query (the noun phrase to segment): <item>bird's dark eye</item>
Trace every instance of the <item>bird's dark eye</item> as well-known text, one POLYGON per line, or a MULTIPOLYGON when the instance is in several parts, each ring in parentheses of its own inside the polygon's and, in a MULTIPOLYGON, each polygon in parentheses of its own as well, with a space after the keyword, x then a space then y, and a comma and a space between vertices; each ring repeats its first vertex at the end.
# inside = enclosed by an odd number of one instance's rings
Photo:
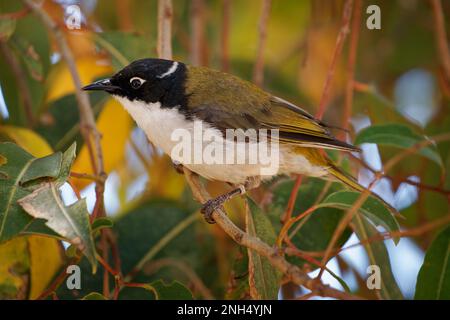
POLYGON ((146 80, 144 80, 138 77, 134 77, 130 79, 130 84, 133 89, 137 89, 141 87, 142 85, 146 80))

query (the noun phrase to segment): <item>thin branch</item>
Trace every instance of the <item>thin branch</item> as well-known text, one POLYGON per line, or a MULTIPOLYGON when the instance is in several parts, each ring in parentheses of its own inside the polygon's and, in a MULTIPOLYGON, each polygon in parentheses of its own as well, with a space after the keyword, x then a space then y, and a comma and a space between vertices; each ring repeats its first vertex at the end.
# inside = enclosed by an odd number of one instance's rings
POLYGON ((445 24, 445 20, 441 0, 430 0, 433 11, 434 20, 435 24, 436 42, 437 47, 442 66, 445 71, 448 81, 450 81, 450 54, 447 37, 445 24))
POLYGON ((291 219, 293 211, 295 206, 297 195, 301 185, 302 181, 302 175, 297 175, 296 180, 290 195, 288 202, 287 207, 284 214, 281 218, 281 223, 285 223, 291 219))
POLYGON ((333 80, 337 62, 341 54, 344 43, 348 33, 349 33, 349 26, 352 14, 353 0, 346 0, 344 7, 342 21, 342 25, 337 38, 335 48, 330 66, 327 75, 318 109, 316 116, 320 120, 324 114, 328 103, 330 91, 332 80, 333 80))
POLYGON ((8 13, 4 13, 0 14, 0 19, 19 19, 24 17, 27 16, 30 11, 31 10, 27 7, 24 7, 24 8, 16 12, 8 13))
MULTIPOLYGON (((353 16, 351 31, 350 46, 348 59, 347 66, 347 81, 345 95, 345 100, 343 116, 342 121, 342 128, 345 130, 349 129, 350 122, 349 120, 351 116, 352 111, 353 99, 353 93, 354 85, 353 87, 355 65, 356 61, 357 50, 360 30, 362 5, 362 0, 355 0, 355 6, 353 16)), ((345 131, 342 130, 342 135, 345 135, 345 131)))
POLYGON ((256 85, 261 86, 263 85, 264 75, 264 55, 266 43, 267 33, 267 27, 270 13, 271 5, 271 0, 264 0, 262 5, 262 9, 260 17, 258 31, 259 29, 259 35, 257 47, 257 52, 256 61, 253 72, 253 81, 256 85))
POLYGON ((190 50, 190 60, 192 64, 196 66, 207 65, 206 52, 206 44, 205 40, 206 36, 205 34, 206 30, 205 21, 205 5, 204 0, 191 0, 191 6, 190 21, 191 25, 190 50))
POLYGON ((222 15, 221 38, 221 61, 222 69, 225 73, 230 71, 229 44, 230 25, 231 5, 231 0, 223 0, 222 7, 222 15))
MULTIPOLYGON (((325 253, 321 261, 321 265, 326 266, 327 262, 332 256, 333 249, 347 226, 351 221, 356 214, 358 214, 359 209, 365 202, 371 193, 370 191, 378 180, 380 179, 380 176, 376 176, 376 177, 372 182, 360 195, 356 201, 353 205, 345 214, 341 220, 340 220, 338 225, 333 233, 332 237, 325 251, 325 253)), ((319 280, 322 276, 325 268, 321 268, 317 278, 319 280)))
MULTIPOLYGON (((304 286, 309 289, 317 293, 317 295, 331 297, 339 299, 361 299, 361 298, 332 288, 318 281, 312 279, 298 267, 289 263, 282 255, 279 249, 275 247, 271 247, 267 244, 263 242, 258 238, 251 236, 240 229, 231 221, 223 210, 219 208, 213 213, 213 217, 218 226, 224 230, 235 242, 241 245, 253 250, 260 255, 265 257, 272 265, 283 273, 286 279, 291 281, 298 285, 304 286)), ((198 176, 184 167, 184 174, 194 196, 199 202, 204 203, 211 198, 208 193, 200 182, 198 176)))
MULTIPOLYGON (((23 0, 28 7, 37 15, 38 15, 45 25, 53 34, 62 56, 67 65, 75 87, 75 94, 80 116, 80 130, 87 145, 90 146, 92 138, 95 148, 95 152, 91 147, 90 152, 93 163, 94 172, 99 176, 103 176, 104 174, 103 155, 100 141, 101 139, 101 135, 97 130, 94 116, 87 93, 81 90, 81 81, 77 69, 74 57, 64 36, 57 24, 45 11, 41 6, 41 5, 31 0, 23 0)), ((103 196, 104 184, 102 183, 97 183, 96 186, 97 201, 102 201, 103 196)))
POLYGON ((129 0, 116 0, 115 3, 116 8, 116 12, 121 13, 117 15, 119 27, 121 31, 125 31, 129 32, 133 30, 133 20, 130 13, 131 13, 131 1, 129 0))
POLYGON ((171 45, 172 27, 173 9, 171 0, 158 0, 158 30, 157 49, 157 53, 160 58, 167 59, 172 59, 172 47, 171 45))
POLYGON ((0 49, 7 63, 10 67, 12 72, 19 91, 18 94, 19 98, 22 102, 23 107, 28 127, 32 128, 36 123, 33 111, 33 102, 29 88, 26 80, 27 78, 19 60, 16 57, 5 41, 0 40, 0 49))

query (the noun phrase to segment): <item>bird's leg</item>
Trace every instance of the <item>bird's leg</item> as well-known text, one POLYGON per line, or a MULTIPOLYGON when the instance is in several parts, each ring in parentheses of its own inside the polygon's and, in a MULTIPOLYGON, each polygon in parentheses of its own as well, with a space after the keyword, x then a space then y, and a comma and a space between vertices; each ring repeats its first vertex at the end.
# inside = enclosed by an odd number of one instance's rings
POLYGON ((182 174, 184 174, 183 166, 180 162, 173 160, 172 159, 172 164, 177 173, 182 174))
POLYGON ((215 222, 212 216, 213 212, 217 209, 221 207, 227 201, 238 195, 244 195, 247 191, 252 189, 258 187, 260 183, 259 177, 251 177, 243 184, 238 186, 234 189, 213 199, 208 200, 207 202, 203 204, 201 211, 206 221, 211 224, 215 223, 215 222))

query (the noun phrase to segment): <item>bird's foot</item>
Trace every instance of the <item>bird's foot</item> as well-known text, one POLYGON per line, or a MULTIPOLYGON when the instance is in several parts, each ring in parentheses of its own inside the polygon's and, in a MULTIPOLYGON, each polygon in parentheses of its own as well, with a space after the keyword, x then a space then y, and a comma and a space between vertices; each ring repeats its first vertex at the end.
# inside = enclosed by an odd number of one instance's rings
POLYGON ((233 197, 240 194, 244 194, 245 192, 245 187, 243 186, 239 186, 239 187, 225 194, 219 196, 213 199, 208 200, 206 203, 204 203, 201 209, 201 212, 204 216, 205 221, 211 224, 214 224, 215 222, 214 218, 212 216, 214 211, 215 211, 220 208, 224 211, 224 210, 222 205, 227 201, 233 197))
POLYGON ((222 204, 228 199, 224 199, 225 195, 212 199, 209 200, 205 203, 204 203, 201 209, 201 213, 203 214, 204 218, 207 223, 212 224, 216 223, 213 217, 213 212, 220 208, 223 209, 222 204))

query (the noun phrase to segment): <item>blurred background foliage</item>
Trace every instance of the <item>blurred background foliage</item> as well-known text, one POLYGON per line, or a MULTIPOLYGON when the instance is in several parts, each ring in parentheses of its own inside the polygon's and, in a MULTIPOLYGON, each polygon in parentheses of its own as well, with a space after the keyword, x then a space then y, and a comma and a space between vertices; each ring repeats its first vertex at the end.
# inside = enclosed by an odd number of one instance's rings
MULTIPOLYGON (((134 283, 152 283, 152 291, 145 288, 126 288, 120 291, 119 298, 250 298, 247 252, 235 244, 221 229, 204 223, 183 177, 175 172, 168 157, 150 145, 123 108, 115 101, 100 92, 89 96, 101 138, 107 180, 104 196, 106 214, 112 219, 112 235, 117 242, 122 274, 134 283)), ((450 80, 442 67, 436 47, 433 12, 429 1, 419 0, 363 1, 355 74, 358 85, 355 91, 351 119, 343 119, 348 45, 337 64, 324 121, 340 128, 345 121, 353 124, 348 138, 354 142, 358 132, 365 127, 395 123, 411 129, 406 138, 432 136, 450 132, 450 80), (366 6, 374 3, 381 8, 381 30, 366 29, 366 6)), ((13 141, 36 158, 67 150, 76 140, 77 149, 71 172, 88 175, 94 175, 87 148, 80 134, 79 117, 72 78, 52 35, 39 18, 27 10, 21 1, 0 0, 0 77, 1 93, 0 141, 13 141)), ((340 29, 344 1, 309 0, 272 0, 266 40, 263 88, 316 114, 340 29)), ((55 1, 42 1, 42 6, 63 32, 73 54, 82 84, 111 75, 133 60, 145 57, 156 57, 157 21, 157 1, 124 0, 110 1, 103 0, 55 1), (80 5, 82 15, 81 30, 70 30, 66 27, 67 9, 70 4, 80 5)), ((174 59, 221 69, 251 80, 257 52, 258 30, 262 1, 207 0, 201 1, 173 0, 173 36, 172 40, 174 59), (200 37, 193 41, 194 18, 200 19, 200 37)), ((58 239, 26 234, 0 244, 0 298, 38 298, 72 258, 81 258, 82 290, 69 290, 63 283, 55 293, 60 298, 80 298, 94 291, 107 295, 114 289, 114 278, 110 275, 105 282, 103 266, 93 275, 88 261, 58 239)), ((323 278, 325 282, 367 298, 414 297, 417 275, 426 251, 441 228, 417 233, 415 238, 403 239, 395 247, 390 239, 376 244, 377 248, 354 248, 335 258, 327 265, 336 275, 323 278), (367 289, 365 282, 370 250, 375 250, 387 269, 392 270, 387 296, 367 289)), ((435 161, 418 153, 410 155, 389 171, 374 190, 401 211, 400 228, 417 228, 449 215, 450 163, 450 143, 447 139, 431 147, 435 161)), ((290 240, 305 253, 325 250, 342 215, 341 209, 323 208, 295 227, 290 240)), ((253 194, 277 235, 281 227, 280 218, 286 207, 293 185, 290 178, 280 178, 264 186, 253 194)), ((343 187, 312 178, 303 178, 293 215, 297 215, 343 187)), ((79 196, 87 198, 87 209, 92 212, 95 202, 94 181, 73 176, 61 188, 64 202, 71 205, 79 196)), ((365 163, 376 170, 398 153, 401 144, 381 139, 378 147, 374 144, 363 144, 365 163)), ((341 159, 344 167, 366 184, 373 178, 373 173, 351 159, 341 159)), ((268 298, 294 298, 308 292, 289 283, 285 283, 268 298)), ((241 198, 226 205, 233 221, 244 228, 244 206, 241 198)), ((449 231, 440 236, 434 250, 437 258, 429 257, 431 265, 448 253, 449 231)), ((445 290, 439 298, 450 298, 450 265, 440 261, 445 290)), ((366 237, 347 228, 339 243, 351 245, 366 237)), ((220 182, 207 182, 207 188, 214 196, 223 193, 228 187, 220 182)), ((317 267, 294 256, 290 261, 310 272, 317 267)), ((442 1, 448 31, 450 16, 450 2, 442 1)), ((420 288, 419 298, 431 298, 434 288, 420 288)), ((369 234, 384 231, 369 224, 369 234)), ((426 278, 427 270, 422 267, 421 276, 426 278)), ((109 260, 118 262, 113 253, 109 260)))

